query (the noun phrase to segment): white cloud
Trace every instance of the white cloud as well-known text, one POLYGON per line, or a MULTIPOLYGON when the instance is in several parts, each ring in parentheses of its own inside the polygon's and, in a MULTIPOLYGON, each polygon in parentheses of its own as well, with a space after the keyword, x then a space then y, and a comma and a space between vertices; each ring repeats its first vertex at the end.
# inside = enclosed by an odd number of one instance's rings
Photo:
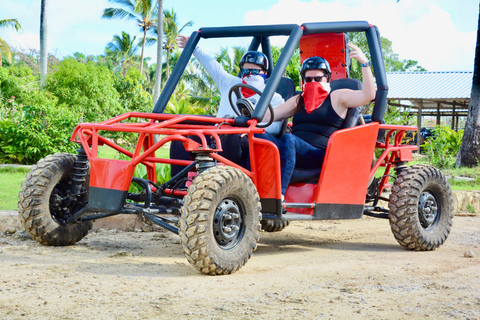
MULTIPOLYGON (((299 0, 280 0, 268 10, 250 11, 245 14, 244 23, 248 25, 257 24, 286 24, 293 23, 300 24, 306 22, 327 21, 364 20, 377 25, 382 35, 392 41, 394 52, 399 54, 400 58, 416 60, 424 67, 430 71, 473 70, 474 51, 476 39, 476 29, 469 32, 462 32, 455 26, 449 13, 443 10, 432 0, 415 1, 411 0, 402 0, 398 3, 394 0, 363 0, 359 1, 347 0, 327 3, 316 0, 307 3, 299 0)), ((472 12, 471 16, 463 17, 467 19, 478 19, 477 12, 472 12)))

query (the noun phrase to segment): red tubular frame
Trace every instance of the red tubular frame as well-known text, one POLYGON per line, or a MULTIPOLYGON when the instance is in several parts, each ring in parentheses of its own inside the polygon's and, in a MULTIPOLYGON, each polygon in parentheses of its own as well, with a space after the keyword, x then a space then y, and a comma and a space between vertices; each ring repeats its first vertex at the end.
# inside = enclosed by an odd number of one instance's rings
POLYGON ((230 119, 188 115, 179 115, 148 113, 130 112, 100 123, 82 123, 77 126, 71 136, 71 140, 82 145, 90 162, 95 163, 98 159, 98 145, 106 145, 130 158, 130 165, 136 167, 139 163, 147 166, 148 179, 156 183, 156 168, 155 163, 162 163, 188 166, 192 161, 185 160, 167 159, 155 157, 155 152, 164 145, 173 140, 182 141, 187 151, 205 151, 210 153, 212 158, 224 164, 240 169, 256 182, 254 170, 249 171, 217 154, 217 152, 222 151, 221 141, 219 135, 228 134, 248 134, 251 140, 255 133, 263 133, 264 129, 256 128, 257 120, 248 120, 249 127, 244 128, 232 127, 234 120, 230 119), (125 132, 138 133, 138 139, 134 152, 128 151, 112 141, 100 135, 99 131, 125 132), (210 149, 205 136, 212 136, 216 143, 217 149, 210 149), (136 123, 121 122, 130 119, 143 119, 148 121, 136 123), (200 144, 186 137, 189 135, 197 135, 200 139, 200 144), (154 135, 163 135, 167 136, 156 143, 154 141, 154 135), (186 121, 193 121, 197 123, 205 123, 205 125, 199 124, 192 125, 180 123, 186 121))

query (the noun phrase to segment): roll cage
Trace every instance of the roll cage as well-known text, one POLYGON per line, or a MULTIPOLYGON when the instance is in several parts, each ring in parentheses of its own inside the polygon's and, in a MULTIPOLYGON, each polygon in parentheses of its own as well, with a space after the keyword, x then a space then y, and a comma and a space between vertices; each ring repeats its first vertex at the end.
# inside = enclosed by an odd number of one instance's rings
POLYGON ((330 33, 365 32, 372 61, 372 65, 377 85, 375 104, 372 114, 372 121, 382 123, 386 109, 388 88, 378 28, 365 21, 346 21, 344 22, 328 22, 306 23, 300 25, 292 24, 257 26, 217 27, 202 28, 197 31, 193 32, 182 53, 160 96, 153 109, 153 113, 163 113, 169 100, 173 93, 200 39, 236 37, 253 37, 248 50, 258 50, 260 45, 269 62, 269 68, 267 72, 269 80, 251 118, 237 117, 235 124, 246 126, 249 120, 261 121, 276 90, 291 58, 303 35, 330 33), (288 36, 288 39, 280 56, 275 66, 273 66, 272 53, 270 42, 271 36, 288 36))

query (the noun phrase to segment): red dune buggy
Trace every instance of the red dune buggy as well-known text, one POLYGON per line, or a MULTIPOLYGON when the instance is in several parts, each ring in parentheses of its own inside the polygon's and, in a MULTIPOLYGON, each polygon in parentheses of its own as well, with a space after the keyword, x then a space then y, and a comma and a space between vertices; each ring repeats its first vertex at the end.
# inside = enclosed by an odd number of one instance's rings
POLYGON ((406 166, 417 146, 401 145, 404 133, 418 129, 412 126, 383 124, 388 89, 378 29, 364 21, 306 23, 302 25, 279 25, 203 28, 192 34, 161 94, 152 113, 131 112, 100 123, 82 123, 75 128, 71 140, 79 145, 78 154, 54 154, 39 161, 27 176, 20 193, 19 213, 28 234, 41 244, 59 246, 72 245, 83 238, 92 226, 92 221, 117 214, 133 214, 140 215, 179 236, 188 261, 202 273, 218 275, 235 272, 247 262, 256 248, 261 229, 269 232, 280 231, 294 220, 358 219, 365 215, 389 219, 394 236, 401 245, 412 250, 433 250, 445 242, 452 226, 453 210, 452 192, 445 176, 436 168, 424 165, 406 166), (294 83, 283 75, 295 49, 300 46, 301 60, 314 56, 322 56, 330 62, 332 69, 332 87, 360 88, 361 83, 348 78, 350 62, 346 49, 347 32, 364 32, 367 38, 377 89, 373 112, 361 122, 359 108, 350 109, 343 128, 330 136, 322 170, 296 170, 285 196, 285 203, 281 201, 280 159, 277 147, 272 143, 253 136, 265 130, 256 126, 263 117, 275 92, 279 92, 286 99, 295 93, 294 83), (203 116, 163 114, 200 38, 252 37, 249 50, 262 50, 269 59, 268 81, 255 109, 244 99, 238 85, 231 90, 238 98, 231 108, 237 115, 233 117, 219 118, 203 116), (217 154, 222 150, 222 137, 233 134, 246 134, 249 140, 249 170, 217 154), (180 141, 195 157, 191 161, 158 157, 158 150, 173 140, 180 141), (182 165, 186 168, 163 184, 157 183, 157 164, 182 165), (128 150, 107 137, 107 132, 122 132, 136 135, 137 143, 133 150, 128 150), (277 64, 273 67, 270 40, 274 36, 288 36, 277 64), (123 154, 126 160, 99 158, 99 146, 107 146, 123 154), (134 170, 139 164, 146 167, 148 179, 133 178, 134 170), (389 199, 383 198, 382 193, 393 175, 394 179, 389 199), (132 183, 141 187, 141 192, 128 192, 132 183), (389 201, 388 209, 379 206, 379 200, 389 201), (383 151, 376 161, 374 156, 376 148, 383 151), (384 168, 384 174, 374 177, 380 167, 384 168), (191 185, 187 189, 182 187, 187 179, 191 185))

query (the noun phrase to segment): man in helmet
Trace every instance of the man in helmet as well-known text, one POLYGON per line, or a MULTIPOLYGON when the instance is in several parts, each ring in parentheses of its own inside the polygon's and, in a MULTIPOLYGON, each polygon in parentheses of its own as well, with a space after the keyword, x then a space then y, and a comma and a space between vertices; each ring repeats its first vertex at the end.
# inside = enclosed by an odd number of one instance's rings
MULTIPOLYGON (((240 68, 240 77, 232 75, 225 71, 222 65, 208 55, 198 46, 197 46, 193 53, 195 57, 211 77, 215 83, 220 93, 220 101, 217 113, 217 117, 223 117, 234 113, 230 104, 228 95, 232 86, 242 83, 252 86, 263 92, 267 75, 268 63, 267 57, 263 53, 256 51, 248 51, 242 58, 239 64, 240 68)), ((245 167, 248 161, 248 137, 239 135, 227 135, 222 144, 223 151, 219 154, 230 160, 245 167)), ((185 150, 182 143, 178 141, 172 141, 170 152, 170 158, 175 159, 191 159, 191 153, 185 150)), ((252 90, 245 88, 241 88, 242 95, 251 101, 255 105, 261 97, 252 90)), ((264 129, 274 136, 280 132, 282 127, 282 121, 276 121, 264 129)), ((282 104, 285 100, 276 92, 271 101, 272 108, 275 108, 282 104)), ((177 42, 179 48, 184 48, 189 38, 188 36, 178 35, 177 42)), ((182 166, 172 165, 171 170, 172 177, 179 172, 183 167, 182 166)))

